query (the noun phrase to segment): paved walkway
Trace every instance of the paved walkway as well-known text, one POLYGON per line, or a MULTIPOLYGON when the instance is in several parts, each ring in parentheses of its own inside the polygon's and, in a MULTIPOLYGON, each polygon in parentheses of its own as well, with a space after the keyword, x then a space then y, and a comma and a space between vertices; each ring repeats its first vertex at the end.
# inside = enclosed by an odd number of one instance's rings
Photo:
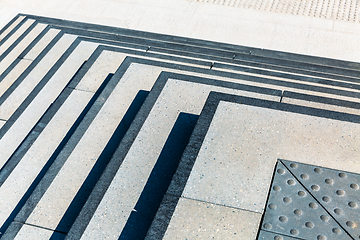
MULTIPOLYGON (((238 1, 198 1, 131 2, 123 1, 63 2, 61 6, 51 1, 43 3, 1 0, 0 17, 2 29, 0 35, 0 239, 285 239, 359 239, 358 217, 360 173, 358 161, 360 100, 358 38, 358 22, 329 16, 297 14, 277 10, 282 3, 276 0, 274 8, 263 8, 265 0, 252 7, 238 1)), ((356 3, 351 3, 349 7, 332 3, 357 17, 356 3)))
MULTIPOLYGON (((38 0, 29 1, 23 0, 0 0, 0 22, 2 26, 17 14, 22 13, 93 23, 166 34, 235 44, 240 45, 312 55, 354 61, 359 61, 359 25, 357 21, 347 21, 335 18, 319 16, 309 16, 305 14, 294 15, 283 11, 266 11, 266 9, 250 8, 246 6, 232 7, 217 3, 234 3, 238 1, 215 1, 216 3, 209 1, 174 0, 170 1, 162 0, 111 1, 107 0, 76 1, 68 0, 61 1, 51 0, 45 2, 38 0)), ((341 4, 337 5, 338 1, 323 1, 323 5, 329 2, 329 7, 338 8, 340 13, 345 13, 347 18, 358 12, 354 1, 341 1, 341 4), (351 7, 351 11, 345 10, 351 7)), ((316 5, 322 5, 317 1, 300 1, 308 10, 316 5)), ((261 2, 276 5, 288 3, 293 3, 293 1, 273 1, 269 0, 261 2)))

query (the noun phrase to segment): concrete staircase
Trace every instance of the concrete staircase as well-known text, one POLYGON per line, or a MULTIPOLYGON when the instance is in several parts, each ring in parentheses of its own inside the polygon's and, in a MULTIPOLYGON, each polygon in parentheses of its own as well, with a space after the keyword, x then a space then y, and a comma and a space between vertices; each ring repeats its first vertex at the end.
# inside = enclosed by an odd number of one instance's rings
MULTIPOLYGON (((269 211, 269 200, 274 189, 272 181, 282 159, 327 169, 335 169, 344 173, 360 173, 359 157, 360 129, 360 64, 356 63, 158 34, 28 15, 19 14, 0 31, 0 239, 208 239, 212 237, 222 239, 358 239, 360 219, 345 215, 339 220, 336 212, 332 212, 310 186, 307 191, 324 210, 334 225, 318 228, 299 216, 295 221, 273 223, 263 219, 269 211), (275 224, 285 224, 281 228, 268 227, 275 224)), ((337 208, 351 207, 350 202, 360 204, 360 193, 353 187, 354 192, 350 198, 333 200, 337 208)), ((339 185, 337 190, 359 183, 353 180, 339 185)), ((274 221, 286 213, 275 213, 274 221)))

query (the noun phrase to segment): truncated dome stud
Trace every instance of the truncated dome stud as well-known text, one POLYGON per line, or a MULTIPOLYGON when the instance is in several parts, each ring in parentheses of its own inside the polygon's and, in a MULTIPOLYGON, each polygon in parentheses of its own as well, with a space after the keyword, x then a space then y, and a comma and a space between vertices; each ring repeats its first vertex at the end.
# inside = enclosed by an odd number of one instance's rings
MULTIPOLYGON (((280 160, 296 179, 316 200, 309 204, 309 209, 315 209, 316 204, 320 208, 325 209, 328 213, 320 217, 320 219, 324 219, 329 214, 332 219, 339 223, 339 226, 332 229, 333 233, 339 235, 335 238, 338 239, 342 232, 349 235, 354 239, 360 239, 360 230, 359 226, 360 220, 360 210, 359 206, 360 202, 360 193, 359 189, 360 179, 360 175, 358 174, 332 169, 300 163, 296 163, 297 167, 296 168, 290 167, 295 163, 287 160, 280 160), (307 174, 307 178, 303 177, 307 174)), ((321 234, 330 239, 326 234, 321 234)), ((276 185, 283 187, 280 183, 276 185)))
MULTIPOLYGON (((259 233, 259 239, 340 239, 352 239, 324 208, 321 203, 332 203, 335 196, 339 199, 339 195, 334 192, 334 194, 327 194, 315 199, 310 192, 321 192, 324 185, 332 186, 335 182, 332 177, 326 177, 326 173, 321 167, 312 166, 311 173, 303 171, 298 175, 292 174, 292 171, 300 171, 303 164, 291 162, 286 166, 280 161, 278 161, 273 180, 269 196, 261 229, 264 230, 259 233), (323 178, 322 183, 312 181, 313 175, 317 175, 323 178), (310 190, 303 187, 299 180, 310 182, 310 190)), ((348 201, 346 207, 350 209, 357 209, 357 204, 353 201, 348 201)), ((348 221, 347 225, 345 224, 347 228, 354 228, 355 223, 348 221)), ((340 213, 343 211, 337 208, 331 210, 340 213)), ((341 195, 343 191, 337 192, 341 195)), ((341 188, 336 189, 341 191, 341 188)))

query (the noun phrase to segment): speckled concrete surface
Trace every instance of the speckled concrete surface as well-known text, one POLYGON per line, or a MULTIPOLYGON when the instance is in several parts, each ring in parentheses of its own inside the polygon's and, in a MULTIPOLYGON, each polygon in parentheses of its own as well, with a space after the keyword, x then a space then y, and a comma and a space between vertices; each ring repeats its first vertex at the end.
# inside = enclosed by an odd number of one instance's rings
MULTIPOLYGON (((245 67, 247 61, 262 61, 262 54, 253 58, 251 51, 233 55, 213 43, 206 45, 204 52, 191 51, 193 42, 182 39, 181 55, 170 37, 161 39, 162 45, 135 47, 124 47, 125 50, 99 47, 99 42, 84 38, 76 39, 77 30, 69 30, 41 61, 36 60, 42 50, 61 30, 52 28, 25 56, 17 55, 48 25, 42 24, 33 25, 34 20, 27 20, 10 39, 3 38, 16 24, 0 36, 0 56, 29 27, 35 27, 0 63, 0 74, 15 60, 19 63, 4 78, 0 75, 0 128, 4 126, 0 141, 0 170, 5 169, 0 175, 0 195, 10 198, 0 198, 0 228, 6 220, 21 231, 12 233, 16 239, 43 239, 56 238, 65 215, 82 185, 140 89, 150 91, 156 80, 171 74, 186 74, 187 80, 169 79, 148 116, 139 116, 135 122, 147 119, 131 141, 128 152, 117 172, 104 196, 94 206, 96 210, 81 239, 117 239, 132 214, 147 181, 180 112, 199 115, 210 91, 215 91, 354 114, 358 114, 360 100, 356 63, 347 63, 338 67, 350 66, 353 70, 343 70, 337 79, 326 72, 326 68, 306 66, 307 74, 299 74, 307 81, 294 80, 293 75, 277 75, 277 70, 267 75, 256 74, 257 70, 272 69, 269 65, 245 67), (41 183, 49 179, 48 185, 41 194, 34 190, 31 197, 39 194, 37 202, 20 213, 13 210, 36 177, 42 178, 39 173, 70 128, 75 127, 74 121, 106 78, 116 72, 123 74, 119 82, 107 100, 99 98, 103 103, 83 132, 69 152, 69 156, 51 179, 46 174, 41 183), (5 165, 12 155, 22 154, 20 148, 34 126, 64 90, 73 92, 52 119, 12 169, 5 165), (285 90, 350 101, 337 104, 325 103, 289 98, 285 90), (236 64, 244 57, 243 71, 235 71, 217 67, 216 63, 236 64), (14 90, 10 87, 33 62, 37 64, 14 90), (79 44, 64 62, 55 64, 74 42, 79 44), (253 92, 237 90, 234 83, 263 87, 251 88, 253 92), (31 93, 47 74, 49 80, 39 92, 31 93), (214 85, 191 82, 194 76, 205 78, 214 85), (264 87, 279 90, 273 95, 261 94, 264 87), (79 72, 83 79, 76 78, 74 85, 66 85, 79 72), (229 82, 222 86, 214 80, 229 82), (26 210, 29 217, 19 217, 26 210), (286 82, 277 85, 273 79, 286 82), (25 100, 29 94, 35 99, 25 100), (333 84, 329 84, 328 79, 334 79, 333 84)), ((195 165, 166 232, 165 239, 204 238, 233 239, 238 238, 255 239, 261 219, 276 159, 281 158, 360 173, 360 167, 356 165, 359 127, 354 123, 238 104, 221 102, 218 108, 195 165)), ((74 19, 177 35, 329 57, 359 61, 356 47, 359 37, 356 26, 323 19, 315 19, 245 10, 179 0, 168 1, 93 1, 89 3, 65 0, 60 4, 50 0, 39 5, 40 1, 0 0, 0 26, 19 9, 74 19)), ((114 39, 137 44, 150 36, 148 32, 140 36, 134 43, 119 34, 112 34, 114 39)), ((285 57, 278 52, 272 56, 279 66, 285 57)), ((326 64, 332 66, 333 60, 325 59, 326 64)), ((294 75, 302 71, 300 63, 294 75)), ((97 28, 95 36, 104 29, 97 28)))
MULTIPOLYGON (((45 3, 39 0, 28 1, 24 0, 1 0, 0 26, 4 25, 19 12, 86 22, 167 34, 215 41, 255 47, 299 53, 316 56, 321 56, 355 61, 359 61, 358 50, 353 50, 359 40, 359 24, 344 21, 295 15, 278 12, 270 12, 244 8, 237 8, 215 4, 209 4, 196 1, 190 2, 186 0, 174 0, 170 2, 165 0, 125 0, 121 1, 101 0, 93 0, 89 3, 83 0, 64 0, 60 2, 55 0, 50 0, 45 3)), ((307 0, 306 5, 310 8, 312 2, 307 0)), ((218 1, 226 3, 234 1, 218 1)))
POLYGON ((324 109, 332 111, 347 113, 352 114, 360 115, 360 109, 346 107, 334 105, 327 104, 315 102, 313 101, 302 100, 298 99, 283 97, 282 102, 285 103, 293 104, 303 106, 316 108, 320 109, 324 109))
POLYGON ((7 179, 0 187, 0 195, 8 197, 4 198, 0 198, 0 203, 2 207, 0 213, 0 222, 1 226, 5 222, 9 215, 14 209, 31 184, 44 166, 77 118, 92 96, 94 94, 87 92, 75 91, 68 99, 52 120, 40 135, 35 143, 31 147, 22 160, 12 172, 7 179))
MULTIPOLYGON (((34 237, 34 239, 42 240, 51 239, 49 238, 53 235, 53 231, 47 229, 34 227, 29 225, 23 225, 22 230, 14 239, 17 240, 24 240, 29 239, 29 235, 30 236, 34 237)), ((58 235, 58 237, 64 234, 56 234, 55 233, 55 237, 58 235)))
POLYGON ((360 128, 358 124, 305 115, 224 102, 220 102, 219 106, 216 112, 183 193, 184 197, 238 208, 261 213, 264 211, 267 195, 277 158, 289 159, 299 162, 360 173, 360 167, 356 165, 358 154, 356 147, 359 143, 360 128))
POLYGON ((178 203, 165 235, 163 239, 169 240, 172 239, 256 239, 257 231, 261 218, 261 214, 237 209, 184 198, 181 198, 178 203))
POLYGON ((115 177, 113 180, 82 237, 82 239, 97 239, 103 237, 110 239, 117 239, 138 199, 143 189, 147 179, 159 155, 169 133, 179 113, 184 112, 195 114, 199 114, 203 106, 210 91, 218 91, 246 96, 258 97, 264 99, 275 100, 279 101, 279 97, 271 96, 219 87, 214 86, 174 80, 169 80, 163 90, 126 156, 115 177), (114 202, 113 199, 122 199, 114 202), (105 220, 102 216, 107 216, 105 220))
MULTIPOLYGON (((26 109, 13 125, 11 129, 0 139, 0 150, 2 153, 0 157, 0 165, 2 166, 11 155, 24 138, 46 110, 49 106, 56 98, 86 59, 89 57, 94 50, 96 46, 90 43, 86 43, 78 45, 78 51, 75 51, 51 78, 48 83, 26 109)), ((0 107, 7 106, 4 102, 0 107)), ((33 78, 37 79, 36 74, 33 78)))
POLYGON ((23 58, 26 59, 35 60, 35 59, 43 50, 50 42, 60 31, 61 30, 55 29, 50 29, 40 40, 23 58))
POLYGON ((0 38, 1 40, 13 30, 13 29, 26 17, 22 16, 20 17, 13 22, 4 32, 0 34, 0 38))
MULTIPOLYGON (((30 31, 31 32, 25 36, 19 44, 17 44, 15 48, 1 60, 0 65, 0 74, 4 72, 6 68, 8 68, 13 61, 19 56, 22 51, 24 51, 27 46, 48 26, 44 24, 38 24, 30 31)), ((46 42, 44 45, 47 46, 46 42)))
MULTIPOLYGON (((150 66, 139 64, 132 64, 121 79, 119 83, 90 128, 81 140, 59 174, 54 181, 27 221, 28 224, 40 225, 50 229, 55 229, 79 188, 89 172, 102 150, 131 103, 138 91, 142 89, 149 90, 152 86, 163 68, 150 66), (93 137, 99 130, 103 128, 101 137, 103 140, 98 139, 95 142, 93 137), (80 155, 82 167, 78 167, 80 155), (86 158, 84 154, 84 149, 90 149, 86 153, 86 158), (72 190, 67 189, 70 184, 72 186, 72 190)), ((114 69, 115 64, 109 64, 107 60, 113 61, 119 63, 123 58, 123 54, 117 53, 113 53, 105 51, 97 60, 75 89, 90 91, 95 91, 95 88, 99 86, 101 78, 105 78, 106 73, 114 69)), ((161 97, 167 100, 163 103, 169 105, 164 109, 170 109, 174 108, 173 117, 176 117, 178 105, 181 101, 181 99, 190 97, 186 89, 196 87, 192 92, 194 94, 204 87, 206 90, 201 90, 201 101, 194 99, 188 103, 190 108, 195 107, 194 103, 201 104, 196 107, 196 112, 199 113, 210 89, 216 89, 221 90, 219 87, 207 87, 206 85, 188 84, 183 85, 179 82, 173 86, 168 90, 167 97, 161 97), (171 103, 167 102, 171 97, 173 90, 178 88, 178 95, 171 103)), ((267 99, 279 100, 279 97, 241 91, 239 94, 250 96, 255 96, 267 99)), ((160 129, 162 138, 166 138, 166 134, 170 129, 164 131, 160 129)), ((160 141, 156 151, 159 152, 162 146, 160 141)), ((221 89, 226 92, 234 92, 231 89, 221 89)), ((172 123, 168 122, 163 126, 171 127, 172 123)), ((127 176, 133 172, 124 174, 124 178, 128 178, 127 176)), ((159 120, 157 118, 150 128, 159 120)), ((193 112, 193 110, 186 109, 185 111, 193 112)), ((128 161, 133 164, 133 159, 128 161)), ((148 150, 152 152, 155 150, 148 150)), ((135 179, 133 175, 131 178, 135 179)))
POLYGON ((0 54, 2 54, 18 39, 21 35, 22 34, 28 29, 28 27, 35 22, 34 20, 30 19, 31 20, 27 20, 14 34, 10 36, 8 40, 7 40, 2 44, 0 46, 0 54))
MULTIPOLYGON (((140 89, 150 90, 159 73, 158 71, 148 71, 147 67, 138 68, 134 67, 128 69, 115 88, 81 140, 76 147, 50 187, 30 216, 26 223, 44 226, 50 229, 55 229, 89 172, 95 163, 95 161, 99 156, 129 107, 129 106, 140 89), (100 131, 101 135, 96 134, 100 131), (99 136, 95 139, 94 140, 94 136, 99 136), (87 149, 85 153, 83 149, 87 149), (45 218, 44 216, 50 216, 45 218)), ((107 61, 102 61, 103 57, 99 57, 99 62, 94 64, 94 70, 89 70, 88 74, 95 73, 95 75, 85 75, 83 81, 79 83, 79 89, 85 89, 81 86, 88 86, 87 91, 95 91, 95 87, 100 84, 98 76, 103 74, 104 77, 112 67, 108 67, 99 71, 102 64, 107 64, 107 61)), ((121 54, 109 55, 105 52, 104 57, 117 57, 121 58, 121 54)))
POLYGON ((116 52, 107 51, 103 51, 100 55, 96 60, 92 66, 87 72, 81 81, 77 84, 76 89, 85 91, 96 92, 105 79, 109 73, 114 73, 123 61, 126 56, 125 54, 116 52))
MULTIPOLYGON (((51 50, 51 52, 45 56, 29 74, 12 93, 0 106, 0 117, 4 119, 9 119, 11 116, 36 86, 59 59, 62 55, 73 42, 76 37, 71 35, 65 35, 51 50)), ((3 93, 8 89, 9 83, 0 86, 3 93)), ((23 72, 22 69, 14 69, 17 71, 23 72)))

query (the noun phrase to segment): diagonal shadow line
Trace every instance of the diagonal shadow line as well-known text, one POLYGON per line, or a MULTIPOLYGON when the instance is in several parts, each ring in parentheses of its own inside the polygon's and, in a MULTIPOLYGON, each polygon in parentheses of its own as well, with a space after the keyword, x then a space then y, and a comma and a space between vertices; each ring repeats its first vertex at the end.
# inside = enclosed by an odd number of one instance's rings
POLYGON ((7 178, 16 167, 21 160, 39 136, 61 107, 71 94, 73 90, 67 87, 76 77, 83 68, 86 62, 86 60, 74 75, 67 85, 64 89, 55 100, 48 108, 31 130, 11 156, 9 158, 2 168, 0 168, 0 188, 4 182, 5 182, 7 178))
MULTIPOLYGON (((59 232, 63 232, 67 233, 75 221, 83 206, 87 200, 93 189, 113 155, 127 131, 146 98, 149 92, 148 91, 140 90, 134 99, 132 103, 123 118, 105 147, 102 152, 94 166, 74 198, 69 207, 63 216, 55 230, 55 231, 59 232)), ((54 240, 53 235, 50 239, 54 240)))
POLYGON ((69 140, 85 117, 88 112, 96 101, 100 95, 102 91, 110 80, 114 74, 109 74, 102 84, 99 88, 99 93, 94 94, 94 95, 90 100, 79 116, 69 130, 63 139, 55 150, 52 155, 44 166, 39 173, 28 189, 14 209, 3 225, 0 228, 0 234, 5 232, 6 235, 6 231, 19 213, 25 205, 44 177, 49 169, 51 167, 58 156, 64 148, 69 140))
POLYGON ((123 240, 126 239, 144 239, 151 224, 169 186, 172 178, 178 166, 184 150, 187 145, 194 128, 198 119, 198 115, 184 113, 180 113, 169 135, 153 169, 143 190, 121 233, 119 239, 123 240))

